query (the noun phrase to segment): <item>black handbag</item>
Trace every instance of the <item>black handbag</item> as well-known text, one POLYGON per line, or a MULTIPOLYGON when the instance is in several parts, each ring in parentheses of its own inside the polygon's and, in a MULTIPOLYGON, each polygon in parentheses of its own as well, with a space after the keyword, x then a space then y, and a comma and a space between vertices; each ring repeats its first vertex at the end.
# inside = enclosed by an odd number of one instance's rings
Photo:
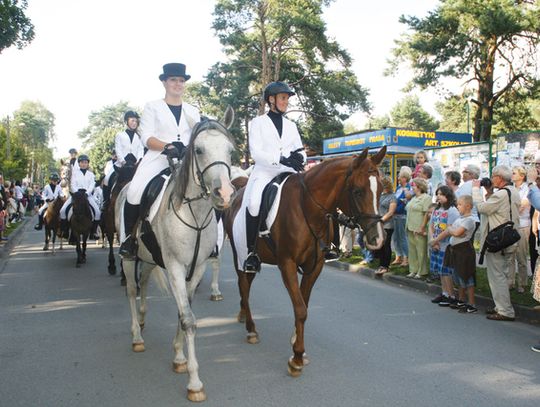
POLYGON ((512 219, 511 198, 510 192, 507 188, 503 188, 508 194, 510 205, 510 221, 504 223, 489 231, 489 223, 488 226, 488 232, 480 255, 479 263, 483 265, 483 260, 485 252, 486 251, 493 253, 503 251, 504 256, 504 249, 514 244, 520 240, 519 232, 515 228, 514 223, 512 219))

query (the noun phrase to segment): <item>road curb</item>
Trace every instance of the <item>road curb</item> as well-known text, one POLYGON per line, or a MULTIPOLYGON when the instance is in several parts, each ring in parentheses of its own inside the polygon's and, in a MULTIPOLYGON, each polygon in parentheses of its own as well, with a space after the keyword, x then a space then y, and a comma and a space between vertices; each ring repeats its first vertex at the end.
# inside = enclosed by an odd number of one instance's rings
MULTIPOLYGON (((358 265, 341 262, 331 262, 326 265, 340 270, 355 273, 370 278, 383 281, 387 283, 409 288, 429 294, 434 295, 439 294, 441 289, 439 285, 428 283, 422 280, 411 279, 400 275, 395 275, 390 272, 385 274, 381 277, 375 275, 375 270, 358 265)), ((516 316, 520 321, 536 325, 540 325, 540 307, 533 308, 517 304, 513 304, 516 316)), ((476 295, 476 305, 483 309, 494 306, 492 299, 480 295, 476 295)))
POLYGON ((16 230, 9 235, 7 242, 0 247, 0 259, 6 259, 9 255, 15 246, 22 240, 22 236, 28 225, 33 218, 33 217, 26 217, 17 228, 16 230))

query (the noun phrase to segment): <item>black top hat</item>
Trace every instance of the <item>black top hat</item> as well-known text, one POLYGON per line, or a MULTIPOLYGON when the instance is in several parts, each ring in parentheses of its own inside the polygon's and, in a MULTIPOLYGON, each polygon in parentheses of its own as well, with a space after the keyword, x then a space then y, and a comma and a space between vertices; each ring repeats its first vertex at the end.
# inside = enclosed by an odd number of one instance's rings
POLYGON ((183 63, 169 63, 164 65, 163 66, 163 73, 159 75, 159 80, 163 81, 170 77, 177 76, 185 78, 186 81, 192 77, 185 73, 186 67, 183 63))

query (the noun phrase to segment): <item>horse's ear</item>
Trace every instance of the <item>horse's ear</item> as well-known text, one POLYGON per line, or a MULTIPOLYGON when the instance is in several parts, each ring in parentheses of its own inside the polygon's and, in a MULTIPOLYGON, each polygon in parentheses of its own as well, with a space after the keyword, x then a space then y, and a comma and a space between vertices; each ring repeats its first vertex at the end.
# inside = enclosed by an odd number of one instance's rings
POLYGON ((235 117, 234 110, 229 104, 226 109, 224 117, 222 121, 223 125, 228 129, 230 129, 231 128, 235 117))
POLYGON ((359 167, 363 161, 367 158, 368 154, 368 148, 365 148, 360 155, 356 156, 355 160, 354 158, 353 167, 355 168, 359 167))
POLYGON ((194 127, 197 123, 190 115, 184 113, 186 112, 184 110, 183 114, 185 117, 188 124, 189 128, 193 129, 194 127))
POLYGON ((60 162, 63 167, 65 164, 64 160, 62 159, 60 159, 60 162))
POLYGON ((387 148, 387 146, 385 145, 375 155, 371 156, 371 160, 373 164, 378 165, 379 165, 384 158, 386 154, 387 148))

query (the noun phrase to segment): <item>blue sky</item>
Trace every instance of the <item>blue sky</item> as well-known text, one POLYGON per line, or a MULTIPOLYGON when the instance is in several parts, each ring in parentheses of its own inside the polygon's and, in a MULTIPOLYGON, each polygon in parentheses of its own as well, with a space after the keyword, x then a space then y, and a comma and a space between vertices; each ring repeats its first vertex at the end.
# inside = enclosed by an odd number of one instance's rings
MULTIPOLYGON (((22 51, 12 47, 0 54, 0 116, 4 117, 18 108, 22 100, 40 100, 56 117, 56 156, 64 156, 70 147, 81 147, 76 133, 86 126, 89 113, 124 99, 140 108, 147 101, 163 97, 163 88, 157 78, 164 63, 175 61, 185 62, 194 80, 202 80, 211 65, 225 58, 211 28, 214 1, 210 0, 113 0, 76 1, 64 0, 29 0, 28 14, 36 28, 36 39, 22 51)), ((400 91, 408 80, 406 70, 397 78, 384 77, 383 72, 395 40, 405 28, 397 22, 401 14, 423 16, 439 2, 432 0, 381 0, 377 2, 353 0, 337 0, 326 9, 324 15, 329 35, 337 40, 354 58, 353 68, 361 84, 369 89, 375 115, 386 114, 403 95, 400 91)), ((438 99, 434 89, 427 92, 416 92, 427 110, 434 114, 433 103, 438 99)), ((355 114, 350 120, 360 126, 367 120, 364 114, 355 114)))

